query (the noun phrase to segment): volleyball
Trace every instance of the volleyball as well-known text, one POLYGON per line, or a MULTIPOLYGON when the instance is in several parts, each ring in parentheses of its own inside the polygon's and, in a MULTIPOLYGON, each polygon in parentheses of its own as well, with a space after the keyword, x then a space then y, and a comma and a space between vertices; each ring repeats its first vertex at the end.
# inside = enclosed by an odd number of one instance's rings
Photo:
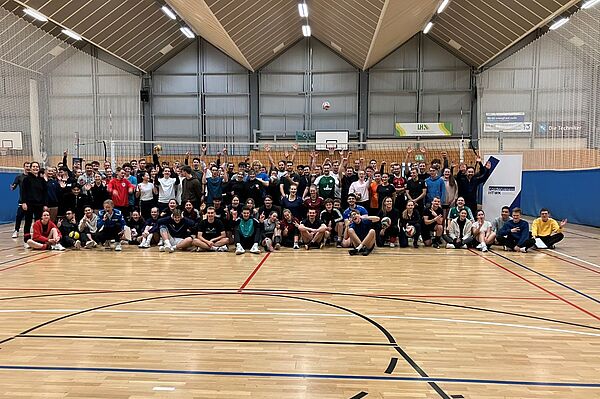
POLYGON ((404 229, 406 233, 407 236, 412 237, 414 235, 415 231, 415 227, 411 225, 407 225, 405 229, 404 229))
POLYGON ((328 110, 332 107, 331 106, 330 102, 326 101, 325 100, 322 104, 322 106, 323 110, 327 111, 328 110))
POLYGON ((154 147, 154 151, 158 153, 160 153, 162 151, 162 147, 159 143, 159 145, 155 145, 154 147))
POLYGON ((80 236, 79 232, 75 231, 70 231, 68 235, 69 237, 75 240, 79 240, 80 236))
POLYGON ((391 223, 391 219, 388 217, 383 217, 381 220, 381 224, 383 228, 387 228, 389 227, 391 223))

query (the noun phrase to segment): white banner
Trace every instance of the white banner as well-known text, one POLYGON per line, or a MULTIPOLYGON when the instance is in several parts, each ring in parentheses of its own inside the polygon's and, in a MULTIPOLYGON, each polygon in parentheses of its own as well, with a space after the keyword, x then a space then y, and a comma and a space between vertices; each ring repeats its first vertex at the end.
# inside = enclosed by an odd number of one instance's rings
POLYGON ((501 215, 502 206, 516 207, 520 207, 520 198, 522 179, 522 155, 490 155, 487 160, 492 164, 490 175, 483 186, 483 208, 486 214, 486 219, 491 220, 501 215))
POLYGON ((395 124, 395 136, 400 137, 410 137, 433 136, 452 136, 453 128, 451 123, 399 123, 399 122, 395 124))

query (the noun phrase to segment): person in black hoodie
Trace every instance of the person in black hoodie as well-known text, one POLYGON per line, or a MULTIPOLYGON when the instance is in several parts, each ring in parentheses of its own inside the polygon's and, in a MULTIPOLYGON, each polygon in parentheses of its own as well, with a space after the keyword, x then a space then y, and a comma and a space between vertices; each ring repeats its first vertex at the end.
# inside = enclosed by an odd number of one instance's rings
POLYGON ((44 177, 40 173, 40 166, 38 162, 31 162, 31 172, 23 179, 22 188, 22 208, 25 213, 24 240, 25 247, 28 247, 27 242, 31 237, 31 231, 32 221, 41 219, 43 209, 47 202, 47 183, 44 177))
POLYGON ((96 212, 101 209, 103 209, 103 204, 105 200, 109 199, 109 195, 105 184, 102 179, 101 175, 98 173, 94 175, 94 183, 89 191, 90 193, 90 202, 92 207, 96 212))
POLYGON ((74 212, 77 220, 83 219, 85 207, 89 205, 90 201, 88 196, 82 193, 81 187, 77 184, 72 184, 70 192, 65 193, 62 199, 62 205, 66 210, 70 210, 74 212))
POLYGON ((74 211, 71 209, 67 209, 65 212, 65 218, 60 220, 59 221, 57 226, 62 236, 60 243, 66 248, 70 248, 81 249, 80 233, 79 233, 77 220, 74 211))
POLYGON ((180 209, 174 209, 170 216, 159 219, 157 225, 150 230, 150 234, 160 230, 160 234, 163 240, 164 245, 159 247, 159 252, 164 252, 166 251, 172 253, 175 249, 184 250, 192 246, 194 236, 196 236, 195 223, 189 219, 182 217, 180 209))

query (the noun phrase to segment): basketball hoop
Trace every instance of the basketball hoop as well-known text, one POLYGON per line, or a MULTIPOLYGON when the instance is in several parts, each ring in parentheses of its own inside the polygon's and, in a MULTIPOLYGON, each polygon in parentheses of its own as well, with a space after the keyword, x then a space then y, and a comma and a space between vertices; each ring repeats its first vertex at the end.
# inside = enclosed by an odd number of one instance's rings
POLYGON ((9 150, 13 147, 10 147, 0 146, 0 156, 7 156, 9 152, 9 150))
POLYGON ((327 140, 326 143, 326 148, 330 155, 334 155, 335 152, 337 148, 337 140, 327 140))

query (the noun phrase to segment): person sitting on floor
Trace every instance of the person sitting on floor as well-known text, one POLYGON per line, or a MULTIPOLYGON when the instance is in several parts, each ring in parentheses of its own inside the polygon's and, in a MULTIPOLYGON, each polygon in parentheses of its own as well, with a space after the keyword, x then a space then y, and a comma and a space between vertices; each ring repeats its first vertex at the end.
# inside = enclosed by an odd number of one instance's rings
POLYGON ((322 222, 326 225, 329 236, 333 238, 336 243, 336 247, 341 248, 344 229, 344 223, 342 214, 339 210, 334 208, 334 202, 331 198, 327 198, 324 202, 324 210, 320 213, 319 217, 322 222))
POLYGON ((497 238, 501 245, 502 245, 507 249, 526 253, 528 248, 535 246, 535 240, 530 237, 529 224, 521 218, 521 208, 514 208, 512 212, 512 219, 506 222, 500 230, 497 238))
POLYGON ((309 209, 308 212, 307 218, 303 220, 299 227, 300 234, 306 250, 309 250, 311 246, 321 248, 324 246, 325 240, 329 238, 329 234, 327 230, 327 226, 317 217, 317 209, 309 209))
POLYGON ((209 206, 206 211, 206 219, 200 220, 197 224, 197 235, 192 242, 198 251, 205 251, 226 252, 229 250, 227 246, 229 239, 227 238, 224 223, 216 217, 215 207, 209 206))
POLYGON ((57 227, 58 227, 62 237, 61 240, 61 245, 67 248, 81 249, 80 233, 78 229, 78 226, 75 213, 71 209, 67 209, 65 213, 65 218, 58 221, 57 227))
POLYGON ((102 243, 103 243, 106 248, 110 249, 110 244, 113 239, 116 243, 114 249, 116 251, 122 251, 120 241, 124 233, 124 229, 126 224, 122 214, 120 210, 115 209, 113 200, 104 200, 103 207, 105 209, 100 210, 98 216, 98 222, 97 229, 98 227, 97 240, 102 243))
POLYGON ((260 253, 259 245, 260 237, 260 224, 256 219, 252 217, 250 208, 245 205, 242 209, 241 217, 235 222, 234 239, 236 246, 236 255, 244 254, 249 247, 251 253, 256 254, 260 253))
POLYGON ((192 220, 182 217, 180 209, 174 209, 171 214, 172 215, 160 219, 155 227, 149 231, 152 233, 158 230, 163 241, 163 245, 159 247, 159 251, 172 253, 175 249, 184 250, 192 246, 193 238, 196 234, 195 229, 195 224, 192 220))
POLYGON ((351 222, 348 227, 348 234, 354 248, 349 250, 350 256, 361 254, 364 256, 368 256, 374 249, 376 240, 376 232, 373 224, 379 222, 379 217, 375 216, 361 215, 359 211, 355 210, 351 212, 350 217, 351 222))
POLYGON ((87 249, 96 247, 97 244, 95 240, 95 236, 97 232, 97 227, 98 217, 93 211, 92 206, 86 206, 84 209, 84 216, 80 221, 78 227, 80 234, 80 239, 87 249))
POLYGON ((474 239, 479 244, 475 247, 483 252, 488 252, 488 247, 495 243, 496 238, 496 234, 493 230, 491 222, 485 220, 485 213, 482 209, 477 212, 477 220, 473 223, 472 227, 472 231, 474 239))
POLYGON ((567 219, 562 220, 560 223, 550 217, 550 211, 546 208, 542 208, 540 211, 540 217, 533 221, 531 230, 533 238, 536 239, 536 246, 540 249, 546 249, 544 248, 554 249, 556 243, 560 242, 564 237, 562 230, 567 223, 567 219), (537 239, 538 239, 542 242, 540 243, 537 239))
POLYGON ((43 211, 42 214, 41 219, 37 221, 33 224, 33 236, 27 242, 30 248, 38 250, 45 250, 49 249, 63 251, 66 249, 60 244, 61 236, 58 228, 50 219, 50 213, 47 211, 43 211))
POLYGON ((300 224, 298 220, 294 217, 289 209, 283 209, 283 217, 280 222, 281 229, 282 243, 283 247, 291 247, 294 249, 299 249, 299 233, 298 228, 300 224))
POLYGON ((142 239, 141 243, 137 246, 140 248, 150 248, 152 243, 157 244, 160 240, 160 234, 157 229, 153 230, 153 228, 158 225, 159 217, 159 211, 158 207, 153 207, 150 211, 150 217, 145 220, 145 224, 141 234, 139 235, 142 239), (153 233, 150 232, 153 231, 153 233))
POLYGON ((467 249, 467 246, 473 241, 472 228, 472 223, 468 218, 468 211, 464 208, 459 212, 459 216, 450 221, 447 234, 442 235, 447 244, 445 248, 452 249, 467 249))

